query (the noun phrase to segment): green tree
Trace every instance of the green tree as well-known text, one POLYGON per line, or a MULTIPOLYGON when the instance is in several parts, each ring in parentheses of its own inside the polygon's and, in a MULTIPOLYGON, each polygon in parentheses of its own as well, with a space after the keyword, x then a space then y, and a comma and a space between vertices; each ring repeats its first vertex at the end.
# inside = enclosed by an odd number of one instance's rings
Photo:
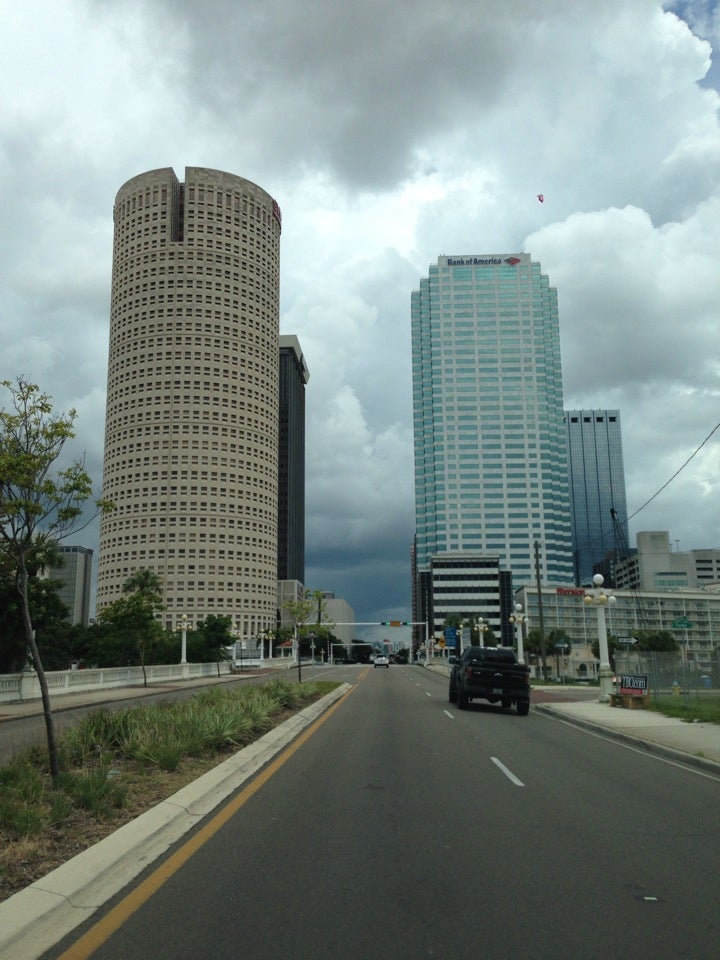
POLYGON ((297 638, 298 644, 297 654, 298 658, 298 683, 302 680, 301 665, 301 652, 309 652, 310 641, 306 639, 310 631, 308 621, 314 612, 316 604, 313 598, 306 595, 296 600, 287 600, 283 606, 289 618, 293 637, 297 638))
POLYGON ((332 641, 335 624, 327 615, 327 605, 322 591, 318 590, 305 591, 305 599, 312 600, 314 624, 302 630, 303 638, 308 638, 308 646, 312 646, 313 639, 318 646, 324 644, 326 652, 327 662, 330 662, 332 641))
POLYGON ((546 634, 546 652, 550 653, 554 652, 556 659, 556 672, 558 677, 561 677, 560 661, 560 657, 564 655, 569 651, 571 644, 570 636, 564 628, 553 628, 546 634))
POLYGON ((59 469, 56 464, 68 440, 74 438, 75 410, 62 414, 55 414, 49 397, 22 376, 14 382, 7 380, 0 382, 9 395, 9 405, 0 409, 0 576, 13 583, 20 599, 25 641, 31 663, 37 673, 43 705, 51 777, 56 781, 60 772, 55 725, 44 666, 36 639, 36 629, 30 604, 31 569, 46 566, 59 541, 83 529, 98 512, 112 507, 107 501, 96 500, 92 517, 83 516, 85 505, 92 496, 92 483, 82 460, 74 461, 64 469, 59 469))
MULTIPOLYGON (((672 632, 665 630, 636 630, 633 635, 638 642, 631 648, 637 652, 677 652, 679 648, 678 640, 672 632)), ((619 644, 614 636, 608 636, 608 645, 610 660, 614 670, 614 656, 619 644)), ((599 642, 596 638, 592 644, 593 655, 599 658, 599 642)))
POLYGON ((162 585, 159 577, 151 568, 139 568, 124 581, 122 589, 123 594, 136 593, 148 599, 153 605, 155 610, 159 612, 164 608, 162 602, 162 585))
MULTIPOLYGON (((72 657, 68 657, 67 643, 70 627, 67 619, 68 611, 57 593, 63 584, 59 581, 42 578, 42 568, 31 558, 28 564, 28 600, 42 662, 46 670, 66 669, 72 657)), ((0 579, 0 661, 0 673, 13 673, 23 669, 28 662, 29 651, 26 640, 21 598, 15 584, 11 578, 0 579)))
POLYGON ((679 644, 676 637, 672 632, 665 630, 639 630, 634 635, 638 641, 635 649, 645 652, 649 651, 664 652, 677 652, 679 648, 679 644))
POLYGON ((228 647, 234 645, 234 638, 232 632, 232 618, 228 616, 209 614, 205 620, 198 623, 196 629, 187 633, 187 641, 188 659, 192 662, 220 662, 229 659, 228 647))
POLYGON ((161 652, 169 647, 167 634, 158 621, 157 616, 163 609, 160 580, 152 570, 141 568, 131 575, 123 584, 121 597, 104 607, 98 614, 98 623, 107 629, 99 636, 105 646, 105 656, 120 662, 116 665, 137 662, 142 666, 144 686, 147 686, 146 665, 153 653, 159 662, 165 659, 161 652))
POLYGON ((543 660, 543 655, 547 656, 547 633, 544 639, 544 643, 539 629, 532 629, 527 634, 524 646, 526 655, 530 654, 536 657, 541 669, 541 673, 543 680, 547 680, 547 667, 546 660, 543 660))

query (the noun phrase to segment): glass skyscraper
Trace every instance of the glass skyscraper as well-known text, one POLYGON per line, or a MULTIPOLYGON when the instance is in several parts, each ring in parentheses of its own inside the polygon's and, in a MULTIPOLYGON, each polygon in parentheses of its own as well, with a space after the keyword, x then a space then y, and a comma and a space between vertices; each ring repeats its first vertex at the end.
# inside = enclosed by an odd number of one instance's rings
POLYGON ((411 297, 416 523, 416 571, 419 576, 428 571, 434 555, 455 551, 499 557, 501 570, 511 571, 514 588, 535 580, 534 544, 538 544, 541 579, 545 584, 572 584, 573 572, 567 461, 564 426, 557 293, 528 253, 495 255, 440 257, 411 297))
POLYGON ((593 573, 593 565, 599 563, 612 551, 620 552, 618 559, 625 559, 628 539, 627 511, 620 414, 618 410, 572 410, 565 413, 575 574, 575 581, 578 585, 590 583, 593 573), (614 510, 616 514, 615 522, 610 512, 614 510))

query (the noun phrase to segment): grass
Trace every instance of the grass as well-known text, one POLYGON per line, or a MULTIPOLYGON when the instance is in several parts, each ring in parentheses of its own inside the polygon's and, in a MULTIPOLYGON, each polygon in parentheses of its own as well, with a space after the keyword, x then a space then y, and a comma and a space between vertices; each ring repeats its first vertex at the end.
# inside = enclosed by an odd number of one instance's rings
POLYGON ((169 796, 301 708, 325 695, 338 685, 330 682, 296 683, 282 678, 260 685, 237 688, 213 687, 186 701, 136 707, 112 712, 101 709, 87 714, 59 738, 62 773, 55 784, 49 776, 46 751, 36 746, 21 753, 0 769, 0 901, 12 895, 169 796))
POLYGON ((678 718, 688 722, 696 722, 720 724, 720 699, 717 695, 699 696, 688 695, 676 697, 671 696, 659 698, 654 697, 650 698, 649 708, 666 716, 678 718))

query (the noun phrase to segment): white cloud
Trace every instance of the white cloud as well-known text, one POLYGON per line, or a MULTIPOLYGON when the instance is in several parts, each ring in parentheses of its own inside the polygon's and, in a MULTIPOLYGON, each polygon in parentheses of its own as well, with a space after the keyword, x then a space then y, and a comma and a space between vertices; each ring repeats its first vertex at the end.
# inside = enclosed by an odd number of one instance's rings
MULTIPOLYGON (((530 250, 558 288, 567 405, 621 408, 630 510, 646 501, 690 455, 717 422, 720 352, 717 328, 720 179, 717 89, 712 85, 711 46, 718 44, 718 6, 698 0, 664 5, 659 1, 504 0, 338 4, 284 0, 217 0, 201 5, 183 0, 30 0, 2 9, 0 52, 5 96, 0 104, 0 183, 4 205, 0 241, 0 302, 6 339, 1 377, 29 374, 64 408, 78 408, 78 444, 99 480, 102 450, 113 199, 125 179, 158 166, 210 165, 254 179, 278 199, 283 209, 281 330, 297 334, 308 359, 308 581, 345 595, 359 614, 391 610, 400 620, 409 601, 409 549, 413 528, 409 294, 439 254, 530 250)), ((633 520, 634 529, 667 529, 682 547, 720 545, 717 434, 671 485, 633 520)))

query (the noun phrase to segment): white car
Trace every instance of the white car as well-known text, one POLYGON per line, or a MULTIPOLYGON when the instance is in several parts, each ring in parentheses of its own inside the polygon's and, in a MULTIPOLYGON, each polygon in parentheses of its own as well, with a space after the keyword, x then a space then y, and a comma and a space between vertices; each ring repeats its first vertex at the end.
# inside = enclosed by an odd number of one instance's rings
POLYGON ((374 662, 374 667, 383 666, 389 668, 389 662, 388 657, 383 654, 375 655, 374 662))

